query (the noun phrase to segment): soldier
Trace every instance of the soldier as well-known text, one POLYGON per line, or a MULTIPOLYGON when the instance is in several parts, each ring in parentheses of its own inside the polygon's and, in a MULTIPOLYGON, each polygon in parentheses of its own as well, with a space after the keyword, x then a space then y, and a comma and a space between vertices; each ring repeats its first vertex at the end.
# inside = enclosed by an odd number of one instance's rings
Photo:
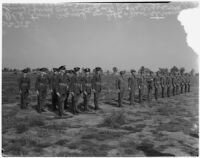
POLYGON ((137 80, 135 74, 136 71, 132 69, 130 72, 131 72, 131 76, 128 80, 128 85, 129 93, 130 101, 130 105, 133 105, 134 103, 135 93, 137 80))
POLYGON ((147 87, 148 97, 148 101, 152 100, 151 99, 152 92, 153 86, 153 73, 151 70, 149 73, 149 77, 148 75, 146 79, 147 83, 147 87))
POLYGON ((81 113, 80 112, 80 110, 78 108, 78 102, 81 96, 82 90, 82 79, 80 75, 80 69, 79 67, 75 67, 73 71, 74 74, 71 79, 71 86, 72 102, 72 108, 73 114, 81 113))
POLYGON ((66 92, 66 97, 64 103, 64 108, 65 110, 70 107, 68 105, 68 100, 70 96, 70 91, 71 79, 73 75, 73 71, 71 70, 66 70, 65 73, 66 77, 68 80, 68 88, 66 92))
POLYGON ((65 101, 67 96, 67 91, 68 93, 70 81, 68 76, 65 74, 65 70, 66 70, 65 66, 60 66, 59 69, 60 73, 58 79, 58 85, 56 90, 57 92, 57 94, 59 98, 59 116, 63 116, 64 112, 65 101))
POLYGON ((47 75, 47 73, 48 69, 46 68, 41 68, 40 70, 40 74, 37 78, 36 80, 35 87, 37 95, 38 101, 37 109, 40 114, 42 111, 46 111, 44 109, 45 103, 46 105, 47 90, 49 81, 47 75))
POLYGON ((94 100, 95 110, 98 110, 99 108, 98 101, 99 103, 99 95, 101 91, 101 77, 100 73, 101 69, 100 67, 96 67, 94 71, 96 73, 93 75, 92 84, 92 90, 94 93, 94 100))
POLYGON ((170 97, 170 93, 172 82, 172 74, 170 73, 168 73, 167 77, 166 75, 166 79, 167 93, 167 97, 170 97))
POLYGON ((184 77, 184 81, 185 93, 187 93, 188 86, 187 83, 187 73, 185 73, 184 77))
POLYGON ((158 97, 158 91, 160 83, 160 81, 159 70, 158 72, 157 70, 156 75, 154 78, 154 82, 155 94, 155 98, 157 101, 158 97))
POLYGON ((24 69, 23 71, 22 69, 23 75, 20 77, 19 82, 19 91, 21 98, 21 109, 27 108, 28 106, 28 99, 30 88, 30 77, 27 76, 28 70, 29 69, 24 69))
POLYGON ((88 68, 86 68, 84 69, 85 75, 82 79, 82 87, 83 93, 84 105, 84 109, 85 111, 89 111, 88 103, 90 99, 91 95, 92 87, 92 77, 90 75, 90 69, 88 68))
POLYGON ((142 102, 143 98, 144 84, 144 80, 143 71, 140 71, 140 74, 137 79, 138 86, 139 92, 139 102, 142 102))
POLYGON ((176 95, 180 94, 179 93, 180 79, 179 73, 177 73, 176 78, 176 95))
POLYGON ((59 69, 57 68, 53 68, 53 73, 51 77, 50 84, 50 89, 52 97, 52 107, 55 112, 57 110, 56 105, 58 105, 58 98, 57 94, 56 87, 58 84, 58 79, 59 69))
POLYGON ((124 95, 125 91, 126 84, 125 83, 125 78, 124 77, 125 71, 120 71, 120 75, 117 79, 116 83, 116 87, 118 94, 118 104, 120 108, 122 105, 124 95))
POLYGON ((188 74, 187 77, 187 86, 188 90, 187 88, 188 92, 190 92, 191 80, 190 74, 188 74))
POLYGON ((175 94, 176 90, 176 83, 177 85, 176 78, 176 74, 174 72, 172 79, 173 92, 173 96, 175 96, 176 92, 175 94))
POLYGON ((180 84, 181 90, 181 94, 183 94, 184 82, 185 82, 184 79, 183 73, 181 73, 180 78, 180 84))
POLYGON ((165 86, 165 80, 164 71, 161 75, 160 79, 161 89, 162 98, 164 98, 165 94, 164 96, 165 86))

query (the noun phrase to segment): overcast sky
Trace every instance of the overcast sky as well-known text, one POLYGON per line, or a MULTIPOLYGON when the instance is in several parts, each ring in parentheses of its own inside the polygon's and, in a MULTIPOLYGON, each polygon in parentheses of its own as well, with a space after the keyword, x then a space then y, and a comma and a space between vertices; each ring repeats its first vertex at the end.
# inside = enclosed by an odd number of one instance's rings
POLYGON ((168 67, 169 68, 175 65, 179 67, 184 66, 188 72, 193 68, 198 72, 198 55, 186 44, 186 33, 178 20, 176 15, 172 15, 160 20, 155 20, 142 16, 135 17, 128 23, 126 19, 110 20, 110 21, 104 16, 91 16, 86 19, 75 17, 57 19, 54 17, 40 19, 40 20, 33 23, 27 28, 13 28, 3 27, 3 52, 2 59, 3 67, 17 68, 21 69, 28 66, 32 68, 43 67, 49 67, 47 68, 57 67, 61 65, 66 65, 67 68, 72 68, 76 66, 93 68, 98 65, 104 69, 110 69, 114 66, 127 70, 134 68, 137 69, 142 65, 155 71, 160 67, 168 67))

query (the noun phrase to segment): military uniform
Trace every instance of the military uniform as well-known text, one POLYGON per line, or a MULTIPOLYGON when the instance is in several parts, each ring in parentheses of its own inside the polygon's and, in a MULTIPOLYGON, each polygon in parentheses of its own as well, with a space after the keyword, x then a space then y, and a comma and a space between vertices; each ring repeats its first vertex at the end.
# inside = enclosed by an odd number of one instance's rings
MULTIPOLYGON (((47 91, 49 81, 47 75, 39 75, 36 80, 35 87, 35 88, 38 93, 38 108, 37 106, 38 112, 40 112, 45 109, 44 108, 44 107, 46 103, 47 91)), ((39 70, 43 72, 47 71, 47 69, 43 68, 39 70)))
MULTIPOLYGON (((29 103, 28 99, 30 87, 30 77, 26 76, 28 75, 24 76, 24 75, 20 77, 19 80, 19 89, 21 97, 21 109, 26 108, 28 105, 28 101, 29 103)), ((23 70, 23 73, 27 73, 29 71, 27 70, 23 70)))
MULTIPOLYGON (((133 105, 134 103, 135 96, 135 92, 136 88, 137 80, 135 76, 136 75, 131 75, 131 76, 128 80, 129 95, 130 101, 130 105, 133 105)), ((131 73, 137 72, 135 70, 131 70, 131 73)))
POLYGON ((184 85, 184 77, 181 73, 180 79, 180 83, 181 91, 181 95, 183 93, 184 85))
POLYGON ((173 75, 172 79, 172 83, 173 91, 172 89, 173 93, 173 96, 177 95, 176 94, 176 84, 177 84, 175 75, 173 75))
POLYGON ((55 68, 54 67, 54 72, 51 76, 50 86, 52 98, 52 104, 53 110, 56 110, 56 108, 57 110, 56 105, 58 105, 58 98, 56 88, 58 85, 58 74, 55 73, 59 70, 55 68))
POLYGON ((146 78, 147 86, 148 100, 149 102, 151 99, 152 92, 153 86, 153 76, 151 75, 152 73, 151 71, 151 74, 146 78))
POLYGON ((144 83, 144 77, 141 75, 139 75, 137 79, 138 86, 139 92, 139 101, 140 103, 143 99, 144 83))
POLYGON ((187 81, 187 77, 185 73, 184 78, 184 83, 185 93, 187 93, 187 87, 188 89, 187 81))
POLYGON ((180 94, 179 93, 180 80, 180 78, 177 74, 176 79, 176 95, 180 94))
POLYGON ((160 78, 161 90, 162 98, 166 97, 165 96, 164 94, 165 90, 165 76, 163 74, 160 78))
MULTIPOLYGON (((154 83, 155 93, 154 93, 156 101, 158 98, 158 93, 160 82, 159 76, 157 74, 154 78, 154 83)), ((158 73, 158 72, 157 71, 157 73, 158 73)))
MULTIPOLYGON (((87 75, 83 77, 82 80, 82 89, 83 93, 84 105, 84 110, 87 111, 89 110, 88 105, 88 103, 91 97, 92 85, 92 77, 88 75, 87 77, 87 75)), ((90 69, 85 69, 85 71, 84 69, 85 73, 90 72, 90 69)))
MULTIPOLYGON (((58 85, 56 90, 59 94, 59 115, 62 116, 64 112, 65 101, 67 97, 67 95, 69 91, 69 87, 70 81, 67 75, 63 72, 62 72, 59 74, 58 79, 58 85)), ((63 67, 59 69, 62 71, 62 70, 65 71, 65 68, 63 67)))
POLYGON ((123 78, 123 74, 126 72, 122 71, 121 70, 120 75, 117 79, 116 84, 116 89, 119 90, 118 95, 118 104, 120 108, 122 106, 122 102, 124 97, 125 89, 126 86, 124 76, 123 78))
POLYGON ((169 75, 167 75, 166 79, 167 93, 167 97, 170 97, 170 92, 172 84, 172 77, 169 75))
POLYGON ((188 74, 187 79, 187 92, 190 92, 191 80, 190 76, 188 74))
POLYGON ((95 110, 98 110, 99 108, 99 97, 101 90, 101 75, 96 72, 101 70, 102 69, 98 67, 96 68, 95 69, 95 74, 93 75, 92 84, 92 88, 94 91, 94 100, 95 110))
POLYGON ((72 94, 72 110, 74 114, 78 113, 80 112, 78 108, 78 102, 81 96, 82 90, 82 77, 78 75, 77 74, 76 72, 80 70, 80 68, 76 67, 78 68, 74 68, 74 72, 75 74, 72 76, 71 81, 71 89, 70 87, 72 94))

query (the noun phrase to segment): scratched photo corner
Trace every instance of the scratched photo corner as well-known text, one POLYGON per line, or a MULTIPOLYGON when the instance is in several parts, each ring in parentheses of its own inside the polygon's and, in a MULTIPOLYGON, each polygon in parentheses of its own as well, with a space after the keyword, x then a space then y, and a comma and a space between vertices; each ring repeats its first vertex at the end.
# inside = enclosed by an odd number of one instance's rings
POLYGON ((38 4, 24 3, 2 3, 2 144, 2 156, 7 157, 13 156, 32 157, 122 157, 149 157, 162 156, 166 157, 177 156, 199 156, 199 83, 198 54, 188 41, 188 35, 180 19, 185 16, 182 12, 197 8, 199 4, 195 2, 158 2, 91 2, 84 2, 42 3, 38 4))

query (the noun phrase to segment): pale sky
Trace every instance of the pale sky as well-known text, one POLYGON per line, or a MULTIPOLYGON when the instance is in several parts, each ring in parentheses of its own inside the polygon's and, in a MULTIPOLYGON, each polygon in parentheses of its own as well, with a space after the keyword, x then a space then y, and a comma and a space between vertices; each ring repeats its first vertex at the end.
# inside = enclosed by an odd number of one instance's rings
POLYGON ((25 67, 37 68, 38 67, 46 67, 50 68, 57 67, 61 65, 66 65, 67 68, 72 68, 76 66, 93 68, 98 65, 104 69, 112 69, 112 67, 116 66, 120 69, 128 70, 133 68, 137 70, 142 65, 156 71, 159 67, 164 68, 169 68, 175 65, 179 67, 185 66, 187 72, 193 68, 198 72, 198 55, 186 44, 186 34, 184 31, 183 27, 177 19, 177 15, 170 15, 164 19, 158 20, 153 19, 143 16, 139 16, 135 17, 130 21, 124 18, 116 20, 109 20, 104 16, 88 16, 86 20, 78 17, 71 17, 59 19, 53 17, 47 18, 43 18, 31 24, 26 28, 3 27, 3 40, 2 67, 18 68, 21 69, 25 67))

